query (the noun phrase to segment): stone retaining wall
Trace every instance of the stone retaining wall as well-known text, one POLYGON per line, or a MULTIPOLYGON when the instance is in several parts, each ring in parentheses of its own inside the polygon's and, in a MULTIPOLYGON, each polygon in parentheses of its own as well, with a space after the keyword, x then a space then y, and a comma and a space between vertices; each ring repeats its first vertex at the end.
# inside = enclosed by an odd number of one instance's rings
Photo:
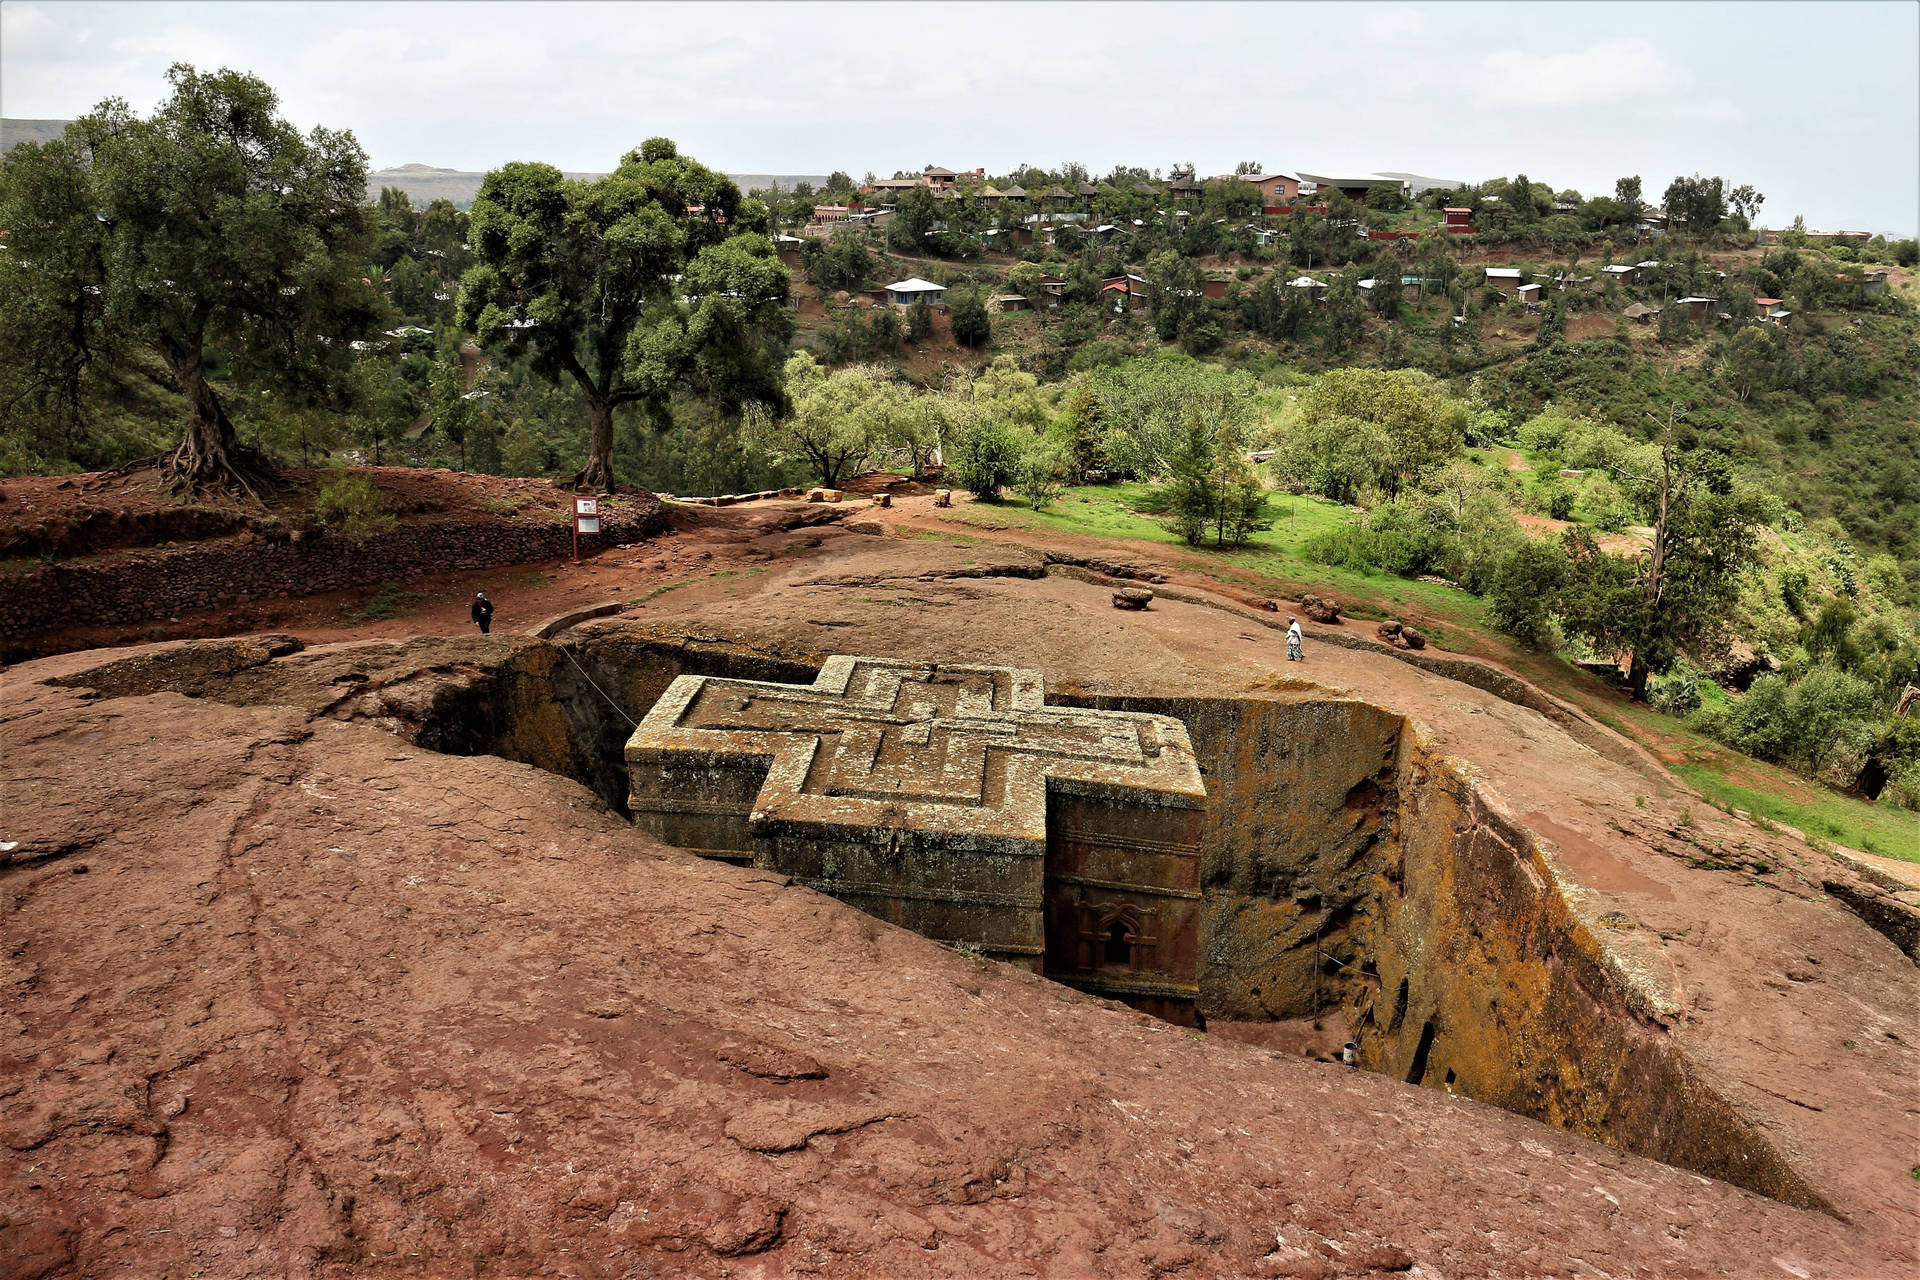
MULTIPOLYGON (((127 552, 76 562, 51 562, 26 571, 0 575, 0 655, 11 660, 31 651, 34 636, 69 627, 141 623, 193 611, 273 598, 297 597, 421 576, 551 560, 573 554, 570 524, 496 519, 410 521, 394 531, 356 542, 322 533, 282 539, 251 533, 178 547, 127 552)), ((646 540, 666 527, 657 502, 604 517, 598 545, 624 545, 646 540)))

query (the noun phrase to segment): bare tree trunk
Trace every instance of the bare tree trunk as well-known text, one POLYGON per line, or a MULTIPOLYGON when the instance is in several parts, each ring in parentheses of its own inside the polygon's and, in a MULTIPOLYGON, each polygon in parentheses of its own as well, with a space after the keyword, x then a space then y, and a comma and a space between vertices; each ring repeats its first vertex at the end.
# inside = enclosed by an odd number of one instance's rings
POLYGON ((1647 702, 1650 671, 1640 652, 1637 650, 1631 655, 1628 680, 1630 696, 1634 702, 1647 702))
POLYGON ((571 478, 570 483, 576 489, 584 488, 607 492, 613 491, 616 486, 612 460, 614 440, 612 406, 608 400, 598 395, 589 395, 588 402, 591 425, 589 455, 585 466, 571 478))
POLYGON ((206 381, 202 355, 196 351, 169 359, 176 379, 188 403, 188 420, 182 442, 163 460, 161 468, 177 495, 187 497, 217 491, 242 492, 258 501, 273 484, 277 471, 267 456, 241 443, 212 386, 206 381))

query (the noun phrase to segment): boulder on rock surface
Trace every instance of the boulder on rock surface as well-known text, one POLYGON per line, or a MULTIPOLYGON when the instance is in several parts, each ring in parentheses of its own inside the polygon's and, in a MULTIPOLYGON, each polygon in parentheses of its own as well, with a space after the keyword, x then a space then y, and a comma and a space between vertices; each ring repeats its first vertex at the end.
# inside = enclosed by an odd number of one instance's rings
POLYGON ((934 492, 934 507, 952 507, 952 490, 945 488, 936 488, 934 492))
POLYGON ((1316 622, 1326 624, 1339 623, 1341 614, 1340 606, 1332 600, 1312 595, 1306 595, 1300 598, 1300 609, 1305 616, 1316 622))
POLYGON ((1389 619, 1379 624, 1376 629, 1376 637, 1383 642, 1401 649, 1420 650, 1426 647, 1427 641, 1421 633, 1397 620, 1389 619))
POLYGON ((892 505, 891 494, 884 492, 873 494, 872 501, 872 505, 881 508, 890 508, 892 505))
POLYGON ((841 490, 816 487, 807 492, 805 500, 810 503, 838 503, 843 495, 841 490))
POLYGON ((1114 608, 1132 610, 1145 610, 1153 598, 1153 591, 1142 588, 1123 588, 1113 592, 1112 601, 1114 608))

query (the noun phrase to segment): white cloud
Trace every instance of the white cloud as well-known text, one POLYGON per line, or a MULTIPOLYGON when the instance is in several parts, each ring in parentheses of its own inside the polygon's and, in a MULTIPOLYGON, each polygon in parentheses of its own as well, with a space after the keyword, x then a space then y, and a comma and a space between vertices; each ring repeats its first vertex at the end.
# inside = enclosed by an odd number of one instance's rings
POLYGON ((337 2, 324 5, 194 0, 0 0, 0 115, 69 118, 112 94, 144 112, 164 98, 170 60, 250 70, 275 87, 290 121, 352 129, 379 165, 414 160, 480 170, 516 157, 599 171, 647 135, 667 135, 704 161, 739 171, 796 173, 1080 160, 1101 172, 1117 161, 1161 167, 1189 158, 1211 173, 1252 157, 1276 168, 1403 169, 1473 179, 1522 169, 1555 185, 1609 190, 1616 174, 1724 173, 1770 190, 1769 211, 1805 212, 1813 222, 1911 230, 1916 216, 1915 5, 1860 6, 1854 21, 1834 23, 1803 2, 1747 6, 1743 22, 1726 25, 1724 3, 1664 5, 1658 32, 1621 23, 1617 6, 1567 2, 1529 7, 1523 35, 1511 4, 1370 0, 1354 5, 1124 4, 1032 5, 919 3, 882 22, 863 4, 337 2), (1792 98, 1737 91, 1789 64, 1825 87, 1817 112, 1792 98), (1305 70, 1276 70, 1273 49, 1314 49, 1305 70), (1834 175, 1891 165, 1887 181, 1863 185, 1834 175), (1310 147, 1287 122, 1309 120, 1310 147), (1690 51, 1712 48, 1711 75, 1690 51))
POLYGON ((1385 10, 1373 10, 1366 13, 1362 21, 1362 31, 1367 40, 1378 43, 1399 43, 1413 39, 1423 34, 1427 26, 1425 14, 1418 10, 1405 7, 1385 10))
POLYGON ((57 30, 57 24, 41 9, 32 5, 9 4, 0 7, 0 45, 6 46, 10 51, 31 52, 37 48, 52 43, 51 38, 57 30))
POLYGON ((1579 52, 1536 54, 1515 50, 1501 50, 1483 56, 1477 91, 1483 102, 1546 106, 1602 102, 1626 98, 1673 85, 1676 77, 1648 39, 1625 39, 1599 43, 1579 52))
POLYGON ((241 43, 229 35, 194 26, 172 25, 151 34, 128 35, 111 41, 112 50, 132 62, 143 64, 154 62, 166 65, 176 62, 190 63, 200 70, 213 70, 223 67, 246 70, 246 54, 241 43))

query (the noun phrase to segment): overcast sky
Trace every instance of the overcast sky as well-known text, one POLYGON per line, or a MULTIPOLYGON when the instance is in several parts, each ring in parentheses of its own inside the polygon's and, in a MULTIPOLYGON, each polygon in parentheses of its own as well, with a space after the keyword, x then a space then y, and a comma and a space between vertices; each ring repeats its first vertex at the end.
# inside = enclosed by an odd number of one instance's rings
POLYGON ((1098 172, 1123 162, 1164 169, 1190 159, 1206 173, 1230 171, 1239 160, 1332 174, 1388 169, 1470 180, 1514 172, 1592 194, 1635 172, 1655 201, 1673 175, 1698 171, 1756 185, 1767 197, 1760 221, 1914 235, 1920 228, 1920 6, 1914 3, 1506 4, 938 4, 100 3, 0 1, 0 115, 68 118, 115 94, 144 112, 161 99, 169 62, 250 70, 274 85, 294 122, 352 128, 377 168, 413 161, 476 171, 518 158, 597 172, 647 136, 666 134, 703 162, 734 173, 854 173, 1081 161, 1098 172))

